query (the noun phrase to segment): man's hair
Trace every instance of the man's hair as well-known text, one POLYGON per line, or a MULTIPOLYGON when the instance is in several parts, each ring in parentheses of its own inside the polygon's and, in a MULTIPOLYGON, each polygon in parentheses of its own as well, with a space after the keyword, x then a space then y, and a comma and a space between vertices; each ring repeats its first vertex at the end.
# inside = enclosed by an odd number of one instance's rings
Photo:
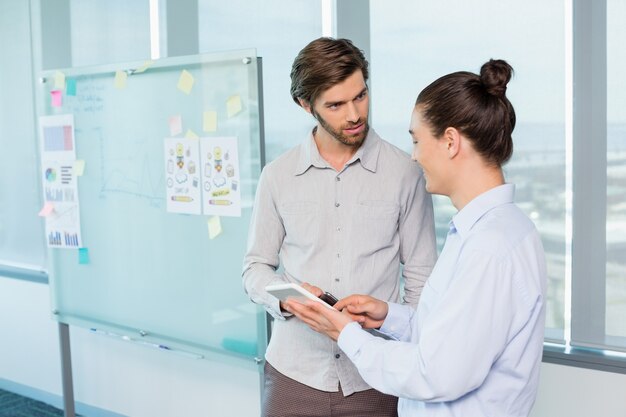
POLYGON ((362 51, 353 45, 349 39, 336 39, 328 37, 321 37, 311 42, 300 51, 294 61, 291 72, 291 95, 296 104, 300 105, 299 99, 303 100, 312 106, 320 94, 337 84, 345 80, 357 70, 361 70, 365 81, 368 79, 368 63, 362 51))
POLYGON ((516 123, 516 118, 514 108, 506 96, 507 85, 513 75, 513 69, 505 60, 491 60, 482 65, 480 75, 469 72, 457 72, 441 77, 422 90, 416 101, 416 106, 421 107, 421 114, 425 121, 430 124, 434 137, 440 137, 448 127, 454 127, 471 140, 476 151, 492 164, 500 166, 509 160, 513 151, 512 132, 516 123))

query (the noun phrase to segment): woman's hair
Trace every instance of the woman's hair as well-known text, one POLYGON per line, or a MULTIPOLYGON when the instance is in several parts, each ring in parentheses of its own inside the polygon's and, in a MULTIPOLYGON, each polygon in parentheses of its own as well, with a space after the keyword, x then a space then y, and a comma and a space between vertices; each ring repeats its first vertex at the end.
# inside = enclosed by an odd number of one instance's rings
POLYGON ((348 78, 357 70, 361 70, 365 81, 368 79, 368 63, 364 56, 362 51, 355 47, 349 39, 335 39, 327 37, 322 37, 311 42, 300 51, 293 64, 291 72, 291 94, 294 101, 300 106, 299 99, 303 100, 312 106, 319 95, 328 89, 348 78))
POLYGON ((426 87, 418 96, 415 106, 420 106, 421 115, 430 126, 434 135, 439 138, 448 127, 454 127, 471 140, 475 150, 489 162, 500 166, 510 159, 513 151, 512 132, 515 126, 516 116, 512 105, 506 96, 506 88, 514 70, 506 61, 491 59, 482 66, 479 75, 469 72, 457 72, 443 76, 426 87))

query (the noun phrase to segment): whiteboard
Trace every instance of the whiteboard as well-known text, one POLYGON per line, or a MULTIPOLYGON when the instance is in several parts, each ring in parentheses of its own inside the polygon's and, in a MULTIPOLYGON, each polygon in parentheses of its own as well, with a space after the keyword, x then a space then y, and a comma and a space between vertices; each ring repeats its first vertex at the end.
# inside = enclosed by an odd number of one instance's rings
POLYGON ((84 174, 76 178, 80 205, 81 245, 88 250, 88 262, 80 262, 78 249, 48 249, 53 317, 60 322, 200 358, 216 353, 247 359, 263 358, 266 342, 265 313, 243 294, 241 272, 254 196, 263 161, 262 98, 260 80, 261 62, 253 49, 223 53, 161 59, 151 63, 138 62, 43 72, 38 87, 38 116, 73 114, 76 159, 84 161, 84 174), (167 210, 165 138, 193 136, 189 131, 203 138, 236 137, 239 169, 240 216, 220 216, 221 234, 210 239, 207 223, 211 215, 174 213, 167 210), (178 87, 183 70, 194 79, 192 87, 187 93, 178 87), (171 116, 180 116, 183 131, 172 136, 171 116), (204 111, 212 111, 216 124, 207 131, 204 111), (50 93, 61 90, 62 104, 53 105, 50 93), (59 74, 64 75, 64 84, 59 84, 59 74), (233 109, 233 97, 238 101, 233 109))

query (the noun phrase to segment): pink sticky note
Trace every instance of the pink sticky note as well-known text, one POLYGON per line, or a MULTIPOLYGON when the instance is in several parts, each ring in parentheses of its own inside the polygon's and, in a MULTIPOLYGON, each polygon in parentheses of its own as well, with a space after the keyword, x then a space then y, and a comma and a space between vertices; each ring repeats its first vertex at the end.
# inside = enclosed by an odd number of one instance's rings
POLYGON ((51 103, 53 107, 61 107, 62 105, 62 91, 60 90, 52 90, 51 92, 50 90, 51 98, 51 103))
POLYGON ((175 136, 181 133, 182 133, 182 119, 180 115, 175 115, 177 116, 173 116, 169 117, 169 124, 170 132, 171 136, 175 136))
POLYGON ((50 202, 46 202, 43 207, 38 214, 39 216, 44 217, 48 217, 54 210, 54 205, 50 202))

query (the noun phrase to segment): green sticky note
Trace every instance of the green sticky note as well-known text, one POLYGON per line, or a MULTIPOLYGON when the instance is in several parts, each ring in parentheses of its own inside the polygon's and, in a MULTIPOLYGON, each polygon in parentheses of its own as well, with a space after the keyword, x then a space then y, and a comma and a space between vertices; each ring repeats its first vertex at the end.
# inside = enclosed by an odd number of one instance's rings
POLYGON ((186 94, 190 94, 191 91, 195 80, 192 74, 185 70, 182 70, 179 79, 177 86, 179 90, 180 90, 186 94))
POLYGON ((83 160, 75 160, 74 162, 73 171, 76 176, 82 176, 84 172, 85 166, 85 161, 83 160))
POLYGON ((213 239, 222 233, 221 221, 219 216, 213 216, 208 219, 208 225, 209 239, 213 239))
POLYGON ((89 253, 88 248, 84 247, 83 248, 79 248, 78 253, 78 263, 81 264, 89 264, 89 253))
POLYGON ((230 118, 236 115, 241 112, 242 108, 242 104, 241 97, 238 95, 234 95, 230 97, 229 97, 227 101, 227 114, 228 118, 230 118))
POLYGON ((69 96, 75 96, 76 94, 76 80, 73 78, 70 78, 66 79, 66 95, 69 96))
POLYGON ((203 116, 203 130, 206 132, 215 132, 217 129, 217 112, 215 111, 204 111, 203 116))
POLYGON ((186 138, 191 139, 198 139, 199 137, 193 130, 189 129, 188 129, 185 135, 186 138))
POLYGON ((59 71, 56 71, 54 78, 55 82, 54 88, 56 89, 63 90, 65 87, 66 82, 65 79, 65 74, 59 71))

